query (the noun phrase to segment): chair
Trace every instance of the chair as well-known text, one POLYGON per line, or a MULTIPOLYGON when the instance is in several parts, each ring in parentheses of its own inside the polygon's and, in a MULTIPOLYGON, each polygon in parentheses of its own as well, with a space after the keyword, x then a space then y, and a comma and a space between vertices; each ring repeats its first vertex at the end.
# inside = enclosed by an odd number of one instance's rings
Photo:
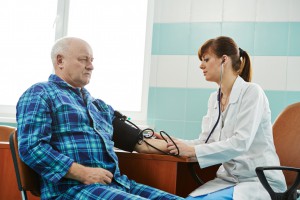
POLYGON ((16 184, 17 186, 17 183, 15 179, 10 177, 14 174, 13 163, 9 147, 9 137, 11 133, 15 131, 16 127, 0 125, 0 199, 14 199, 18 198, 19 193, 11 192, 13 191, 9 188, 15 187, 15 191, 17 189, 16 184))
POLYGON ((19 156, 18 150, 17 131, 17 130, 11 134, 9 139, 10 147, 12 155, 15 171, 16 176, 18 185, 18 189, 21 191, 21 195, 23 200, 27 200, 27 191, 29 191, 35 196, 40 196, 40 188, 39 175, 22 161, 19 156))
POLYGON ((11 133, 15 131, 16 128, 14 127, 2 125, 0 125, 0 141, 3 142, 7 142, 9 141, 9 137, 11 133))
POLYGON ((265 188, 269 193, 272 199, 273 200, 285 199, 284 200, 296 199, 299 194, 297 194, 297 188, 299 187, 300 179, 300 120, 300 102, 289 105, 279 114, 273 125, 274 145, 275 143, 276 151, 280 160, 281 166, 256 167, 256 172, 259 179, 265 188), (273 191, 268 182, 264 174, 264 170, 283 170, 288 188, 285 192, 281 193, 277 193, 273 191), (295 174, 297 175, 295 179, 295 174))

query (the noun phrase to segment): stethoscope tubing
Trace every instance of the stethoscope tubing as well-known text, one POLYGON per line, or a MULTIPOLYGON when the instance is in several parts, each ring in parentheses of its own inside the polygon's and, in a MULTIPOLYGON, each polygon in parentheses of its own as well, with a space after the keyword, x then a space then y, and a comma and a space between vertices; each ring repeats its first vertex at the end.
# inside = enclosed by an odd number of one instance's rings
POLYGON ((220 82, 217 96, 218 106, 218 116, 217 120, 214 125, 209 134, 208 135, 207 139, 205 141, 206 144, 213 133, 219 122, 221 114, 221 88, 223 72, 223 61, 221 64, 220 78, 220 82))

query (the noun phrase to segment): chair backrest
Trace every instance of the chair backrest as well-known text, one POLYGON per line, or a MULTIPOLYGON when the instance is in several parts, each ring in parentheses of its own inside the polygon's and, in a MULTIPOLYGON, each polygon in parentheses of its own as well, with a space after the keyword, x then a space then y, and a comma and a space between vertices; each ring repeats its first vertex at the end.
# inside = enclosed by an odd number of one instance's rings
POLYGON ((0 125, 0 141, 3 142, 7 142, 9 141, 9 137, 11 133, 15 131, 16 128, 14 127, 2 125, 0 125))
POLYGON ((16 174, 18 186, 18 188, 21 192, 22 196, 23 199, 27 199, 26 191, 30 191, 33 195, 38 196, 40 196, 40 188, 39 175, 22 161, 19 156, 18 149, 17 130, 11 134, 9 139, 10 147, 14 164, 14 166, 16 174))
MULTIPOLYGON (((289 105, 279 115, 275 121, 273 125, 273 130, 274 140, 276 151, 279 157, 281 166, 286 166, 300 168, 300 156, 299 158, 300 152, 300 102, 289 105)), ((295 173, 287 171, 283 171, 286 178, 287 185, 292 185, 295 179, 295 173)))

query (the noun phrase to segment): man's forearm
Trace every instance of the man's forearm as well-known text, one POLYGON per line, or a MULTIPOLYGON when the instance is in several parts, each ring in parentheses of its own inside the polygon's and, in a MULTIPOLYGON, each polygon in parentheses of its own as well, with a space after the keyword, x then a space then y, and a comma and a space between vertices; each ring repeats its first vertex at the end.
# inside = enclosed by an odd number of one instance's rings
POLYGON ((166 152, 167 152, 167 144, 164 140, 158 139, 144 139, 147 141, 140 144, 137 143, 134 150, 140 153, 152 153, 161 154, 163 153, 159 151, 147 144, 148 143, 160 150, 166 152))

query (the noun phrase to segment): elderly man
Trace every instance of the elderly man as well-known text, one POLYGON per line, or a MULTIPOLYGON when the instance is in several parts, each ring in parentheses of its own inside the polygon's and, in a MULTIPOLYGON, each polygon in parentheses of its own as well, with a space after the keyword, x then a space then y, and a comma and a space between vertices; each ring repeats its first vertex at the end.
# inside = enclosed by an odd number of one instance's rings
MULTIPOLYGON (((17 105, 17 114, 19 149, 21 159, 41 176, 41 199, 48 199, 162 199, 181 199, 181 198, 157 189, 137 183, 120 174, 117 157, 114 151, 113 131, 114 109, 101 100, 93 98, 88 91, 84 88, 90 81, 93 69, 93 50, 87 42, 78 38, 67 37, 59 40, 54 44, 51 54, 55 74, 50 75, 48 82, 37 83, 24 92, 17 105)), ((134 151, 155 153, 154 149, 143 143, 134 145, 134 151)), ((166 150, 166 142, 152 138, 149 142, 161 148, 166 150)))

